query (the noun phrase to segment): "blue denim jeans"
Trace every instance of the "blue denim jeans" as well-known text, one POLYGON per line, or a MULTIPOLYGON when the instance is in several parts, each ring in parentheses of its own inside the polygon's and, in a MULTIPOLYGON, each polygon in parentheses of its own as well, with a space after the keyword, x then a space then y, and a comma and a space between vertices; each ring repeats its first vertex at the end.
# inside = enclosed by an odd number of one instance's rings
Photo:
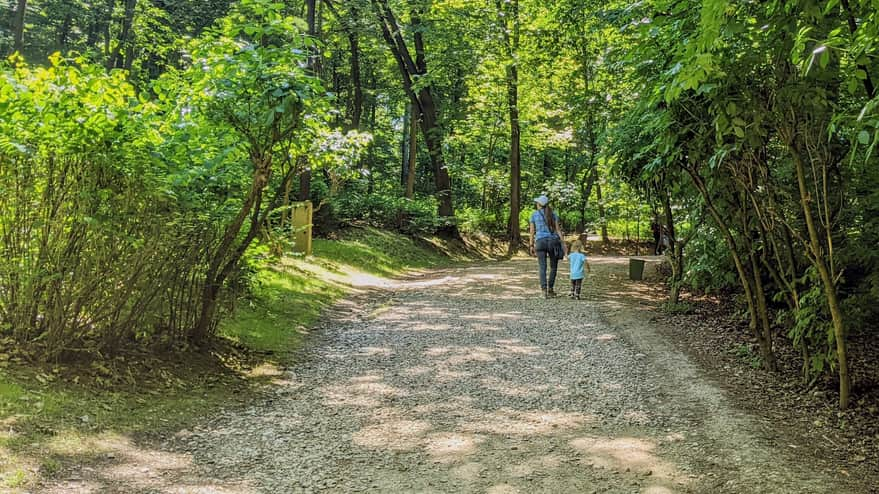
POLYGON ((560 241, 553 237, 536 240, 536 250, 539 266, 540 285, 542 289, 554 290, 554 286, 556 278, 559 259, 555 255, 556 244, 560 241), (547 277, 547 258, 549 261, 549 266, 550 270, 548 280, 547 277))

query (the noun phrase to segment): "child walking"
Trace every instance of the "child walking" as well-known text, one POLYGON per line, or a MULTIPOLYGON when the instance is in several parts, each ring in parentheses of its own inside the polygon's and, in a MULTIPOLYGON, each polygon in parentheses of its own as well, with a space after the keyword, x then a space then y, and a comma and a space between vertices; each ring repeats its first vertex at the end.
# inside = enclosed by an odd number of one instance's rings
POLYGON ((570 298, 580 300, 581 289, 583 280, 585 276, 584 270, 591 273, 591 267, 588 262, 586 257, 583 253, 584 247, 580 240, 577 240, 572 244, 568 258, 570 265, 570 271, 571 287, 570 298))

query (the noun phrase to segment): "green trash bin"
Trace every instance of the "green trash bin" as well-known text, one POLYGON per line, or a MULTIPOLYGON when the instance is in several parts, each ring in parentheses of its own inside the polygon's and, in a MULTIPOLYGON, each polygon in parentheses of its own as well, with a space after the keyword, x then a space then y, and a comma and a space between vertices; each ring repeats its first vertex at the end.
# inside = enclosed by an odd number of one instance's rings
POLYGON ((643 275, 645 263, 645 259, 630 258, 629 267, 629 276, 631 280, 643 280, 643 275))

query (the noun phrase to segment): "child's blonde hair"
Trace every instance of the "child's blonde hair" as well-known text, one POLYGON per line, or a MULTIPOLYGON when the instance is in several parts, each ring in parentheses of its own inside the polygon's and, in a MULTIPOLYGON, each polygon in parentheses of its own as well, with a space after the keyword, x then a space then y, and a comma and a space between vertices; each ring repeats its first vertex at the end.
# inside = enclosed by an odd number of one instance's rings
POLYGON ((582 253, 584 249, 584 246, 582 242, 578 239, 573 242, 570 248, 571 252, 578 252, 582 253))

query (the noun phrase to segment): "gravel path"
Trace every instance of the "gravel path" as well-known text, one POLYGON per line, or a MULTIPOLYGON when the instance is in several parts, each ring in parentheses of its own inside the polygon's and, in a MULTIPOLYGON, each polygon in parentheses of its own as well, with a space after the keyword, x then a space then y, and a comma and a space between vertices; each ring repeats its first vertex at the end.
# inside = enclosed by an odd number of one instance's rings
MULTIPOLYGON (((621 281, 627 271, 624 258, 594 258, 593 274, 584 286, 585 300, 536 298, 534 259, 468 266, 434 273, 428 278, 405 282, 340 308, 326 319, 318 337, 271 399, 212 417, 193 431, 183 431, 165 447, 192 462, 154 490, 160 492, 453 492, 508 493, 520 492, 647 493, 805 493, 860 492, 798 459, 796 445, 774 444, 771 425, 733 409, 720 392, 687 359, 661 340, 621 281)), ((559 284, 565 290, 569 282, 562 276, 559 284)), ((133 486, 119 486, 122 493, 133 486)))

